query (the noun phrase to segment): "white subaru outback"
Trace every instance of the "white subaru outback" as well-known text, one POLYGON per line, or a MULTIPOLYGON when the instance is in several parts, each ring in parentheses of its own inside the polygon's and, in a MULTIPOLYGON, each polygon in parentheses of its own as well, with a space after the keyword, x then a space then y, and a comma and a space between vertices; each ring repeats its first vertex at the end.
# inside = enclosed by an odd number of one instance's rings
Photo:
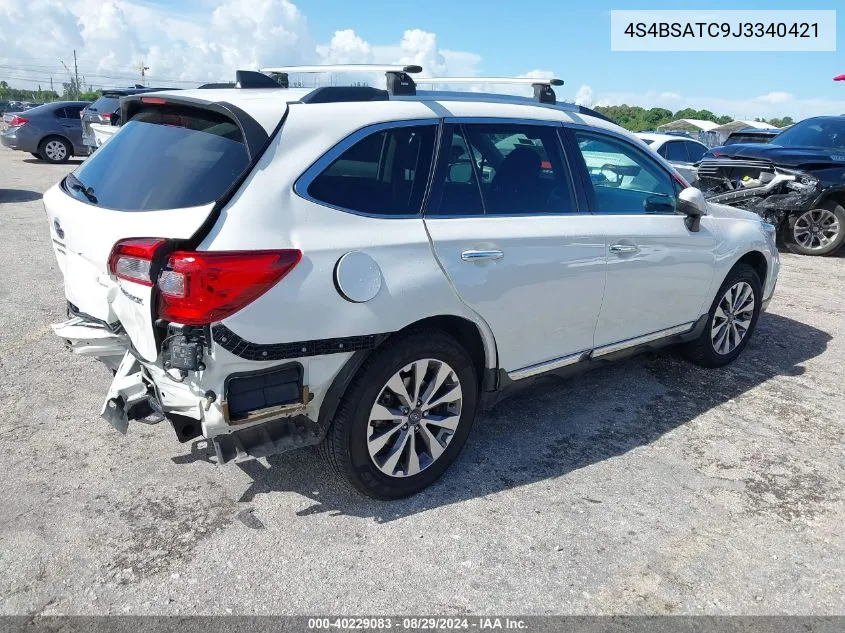
POLYGON ((555 102, 554 81, 533 80, 535 99, 466 92, 417 91, 411 75, 419 67, 386 67, 387 91, 369 87, 286 88, 286 74, 310 68, 273 69, 276 76, 240 71, 236 88, 189 90, 124 97, 120 132, 44 197, 55 253, 64 278, 69 320, 52 327, 73 352, 98 358, 115 372, 102 415, 123 434, 131 421, 169 421, 180 441, 208 438, 221 464, 319 444, 329 461, 360 491, 381 499, 402 497, 427 487, 457 458, 478 410, 492 405, 509 386, 543 373, 584 368, 645 349, 680 342, 692 361, 711 367, 726 365, 742 352, 774 290, 779 267, 773 228, 751 213, 707 202, 670 167, 627 132, 586 108, 555 102))

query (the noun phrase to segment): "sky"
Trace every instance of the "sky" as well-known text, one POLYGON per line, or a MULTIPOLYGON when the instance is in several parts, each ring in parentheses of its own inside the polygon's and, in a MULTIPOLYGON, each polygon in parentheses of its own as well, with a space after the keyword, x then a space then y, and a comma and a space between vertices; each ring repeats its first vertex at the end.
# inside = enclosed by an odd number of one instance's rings
MULTIPOLYGON (((309 63, 420 63, 428 76, 557 76, 566 84, 556 89, 558 97, 588 105, 628 104, 677 110, 687 107, 703 108, 740 118, 792 116, 796 119, 817 114, 845 114, 845 83, 833 83, 832 76, 845 73, 845 7, 840 0, 817 0, 807 9, 843 9, 837 14, 838 52, 729 53, 617 52, 610 51, 610 9, 698 9, 702 4, 677 0, 650 0, 646 5, 625 0, 554 3, 547 0, 0 0, 0 79, 21 88, 49 87, 50 76, 57 86, 69 76, 61 62, 72 68, 75 48, 80 74, 94 88, 128 85, 140 80, 137 64, 144 59, 148 85, 193 86, 200 82, 232 80, 236 69, 309 63)), ((707 0, 706 9, 796 9, 796 0, 769 0, 765 3, 707 0)))

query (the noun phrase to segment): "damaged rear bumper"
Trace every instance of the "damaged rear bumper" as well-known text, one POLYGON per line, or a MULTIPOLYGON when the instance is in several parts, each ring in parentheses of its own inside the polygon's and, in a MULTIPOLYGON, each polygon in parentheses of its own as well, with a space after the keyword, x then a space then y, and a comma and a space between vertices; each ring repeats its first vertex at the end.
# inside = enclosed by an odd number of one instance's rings
POLYGON ((266 362, 247 361, 212 343, 204 358, 202 371, 188 372, 165 368, 162 362, 148 362, 134 353, 128 337, 107 325, 77 316, 53 327, 56 334, 64 339, 71 352, 98 358, 114 371, 114 376, 101 409, 101 416, 118 431, 126 435, 131 422, 154 424, 165 420, 169 421, 181 443, 203 436, 212 443, 219 464, 267 456, 319 443, 327 430, 318 423, 320 398, 350 355, 342 354, 288 360, 279 366, 266 362), (315 382, 318 399, 309 387, 309 378, 315 382))

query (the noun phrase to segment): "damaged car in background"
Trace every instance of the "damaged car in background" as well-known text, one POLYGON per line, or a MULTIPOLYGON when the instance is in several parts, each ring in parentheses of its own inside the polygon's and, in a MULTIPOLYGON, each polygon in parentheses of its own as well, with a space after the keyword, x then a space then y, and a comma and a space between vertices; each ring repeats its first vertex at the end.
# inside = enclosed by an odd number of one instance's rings
POLYGON ((699 185, 709 202, 725 204, 755 212, 778 229, 778 233, 785 246, 792 252, 807 255, 833 255, 845 241, 845 116, 824 116, 807 119, 783 132, 769 143, 737 144, 714 148, 703 158, 698 168, 699 185))

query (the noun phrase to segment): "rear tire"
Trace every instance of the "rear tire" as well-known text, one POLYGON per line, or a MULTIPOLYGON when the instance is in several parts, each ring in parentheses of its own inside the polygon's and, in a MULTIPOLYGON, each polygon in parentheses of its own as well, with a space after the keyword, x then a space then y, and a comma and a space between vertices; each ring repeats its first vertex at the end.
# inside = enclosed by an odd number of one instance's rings
POLYGON ((47 162, 54 164, 66 163, 72 154, 72 149, 69 143, 60 137, 53 136, 45 138, 39 145, 39 154, 41 158, 47 162))
POLYGON ((39 160, 42 160, 42 158, 40 154, 38 153, 31 153, 32 156, 39 160))
POLYGON ((796 254, 822 256, 835 254, 845 241, 845 208, 831 200, 820 204, 818 208, 793 214, 787 220, 784 233, 784 243, 789 251, 796 254))
POLYGON ((700 366, 714 368, 726 365, 734 361, 746 346, 754 331, 762 305, 762 285, 757 273, 750 265, 739 263, 732 269, 719 289, 709 311, 705 328, 697 339, 686 344, 683 348, 683 352, 687 359, 700 366))
POLYGON ((451 337, 439 330, 420 330, 386 342, 364 362, 342 398, 328 434, 320 448, 323 457, 359 491, 368 496, 384 500, 406 497, 422 490, 434 482, 455 461, 469 434, 478 403, 478 381, 474 365, 466 351, 451 337))

